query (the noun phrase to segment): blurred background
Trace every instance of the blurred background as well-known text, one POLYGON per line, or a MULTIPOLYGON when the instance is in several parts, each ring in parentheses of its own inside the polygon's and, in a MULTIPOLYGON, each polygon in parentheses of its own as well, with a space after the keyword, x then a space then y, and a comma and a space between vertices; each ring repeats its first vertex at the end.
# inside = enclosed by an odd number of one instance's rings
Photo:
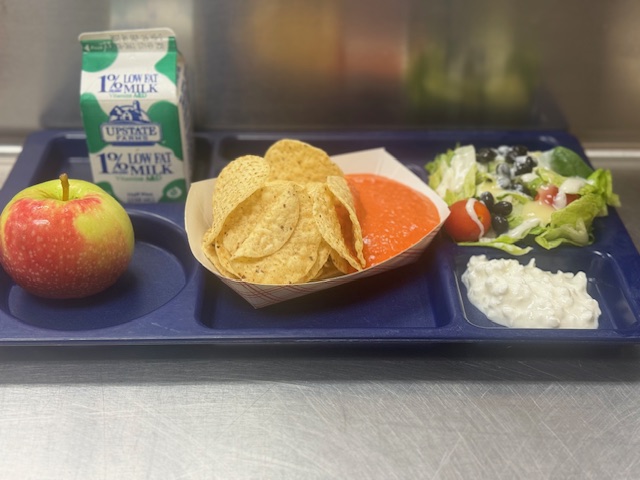
POLYGON ((516 129, 567 128, 586 145, 636 148, 640 141, 640 2, 629 0, 594 1, 576 0, 261 0, 0 0, 0 136, 18 138, 41 128, 81 128, 78 100, 81 52, 77 34, 86 31, 162 26, 173 28, 188 65, 196 129, 348 129, 501 128, 516 129))

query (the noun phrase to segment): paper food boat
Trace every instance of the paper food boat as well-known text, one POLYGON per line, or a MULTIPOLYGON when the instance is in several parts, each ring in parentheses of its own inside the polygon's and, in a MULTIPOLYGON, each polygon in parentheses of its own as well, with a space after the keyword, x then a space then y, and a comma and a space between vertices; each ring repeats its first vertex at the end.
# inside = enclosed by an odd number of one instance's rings
POLYGON ((190 247, 193 254, 200 263, 241 296, 255 308, 260 308, 341 285, 384 272, 416 261, 426 249, 441 228, 449 213, 448 205, 417 176, 382 148, 332 156, 332 160, 339 165, 345 174, 358 173, 369 173, 381 175, 395 180, 427 196, 436 207, 440 216, 440 224, 416 244, 399 254, 377 265, 355 273, 305 284, 283 285, 264 285, 228 278, 220 274, 204 253, 201 246, 203 237, 212 222, 212 198, 216 179, 212 179, 196 182, 191 185, 186 202, 185 213, 185 225, 190 247))

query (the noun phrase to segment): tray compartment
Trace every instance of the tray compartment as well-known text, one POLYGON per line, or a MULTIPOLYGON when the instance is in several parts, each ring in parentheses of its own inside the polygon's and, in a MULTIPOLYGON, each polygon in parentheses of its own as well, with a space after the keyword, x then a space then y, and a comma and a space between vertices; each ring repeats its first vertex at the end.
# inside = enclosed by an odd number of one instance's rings
POLYGON ((129 212, 136 239, 132 261, 127 270, 112 287, 91 297, 61 301, 35 297, 13 283, 3 270, 1 284, 7 286, 3 290, 5 295, 0 303, 0 308, 9 315, 26 324, 42 329, 73 331, 103 329, 126 323, 155 311, 176 297, 193 274, 197 263, 191 255, 181 228, 162 217, 144 212, 129 212))
POLYGON ((432 329, 445 326, 450 321, 451 315, 436 315, 432 305, 439 303, 433 287, 435 278, 427 273, 425 267, 429 260, 426 256, 414 264, 300 298, 256 310, 212 275, 208 275, 204 290, 209 293, 202 297, 198 315, 202 324, 211 329, 222 331, 253 329, 313 329, 318 331, 361 329, 372 331, 376 329, 432 329), (381 312, 385 312, 384 323, 380 319, 381 312))
POLYGON ((455 249, 453 267, 457 292, 465 320, 476 327, 501 330, 513 330, 506 327, 493 323, 468 300, 467 291, 461 279, 470 256, 485 254, 489 259, 508 258, 515 259, 525 266, 534 257, 537 268, 554 273, 559 270, 574 273, 584 271, 587 277, 587 291, 598 303, 602 312, 599 321, 598 331, 605 331, 609 330, 621 333, 638 328, 639 321, 628 300, 629 294, 619 265, 611 255, 596 250, 581 248, 564 248, 548 251, 539 249, 521 257, 509 257, 496 250, 468 247, 455 249))

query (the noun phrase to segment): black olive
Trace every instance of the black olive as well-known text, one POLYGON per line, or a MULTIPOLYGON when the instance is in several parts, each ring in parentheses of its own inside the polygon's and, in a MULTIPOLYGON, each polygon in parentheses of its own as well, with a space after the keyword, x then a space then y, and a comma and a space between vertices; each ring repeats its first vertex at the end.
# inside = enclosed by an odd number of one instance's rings
POLYGON ((536 163, 532 157, 528 156, 524 160, 516 163, 515 172, 513 172, 517 175, 521 175, 532 172, 533 169, 536 165, 536 163))
POLYGON ((503 216, 505 217, 509 215, 512 211, 513 207, 511 203, 506 201, 498 201, 500 202, 496 202, 493 206, 493 208, 491 211, 497 215, 503 216))
POLYGON ((496 233, 499 235, 509 230, 509 225, 507 220, 504 216, 498 215, 492 215, 491 220, 492 227, 496 233))
POLYGON ((526 164, 526 162, 522 162, 522 163, 516 165, 514 172, 515 175, 523 175, 531 172, 533 168, 532 166, 526 164))
POLYGON ((493 150, 489 148, 480 148, 476 153, 476 160, 481 163, 488 163, 496 158, 496 152, 493 150))
POLYGON ((510 189, 511 187, 511 180, 508 178, 503 176, 499 176, 497 180, 498 186, 503 189, 510 189))
POLYGON ((510 151, 514 153, 516 157, 517 156, 522 156, 527 154, 528 150, 526 146, 520 145, 514 145, 516 146, 512 146, 510 151))
POLYGON ((490 211, 493 209, 494 203, 494 198, 491 192, 486 191, 482 193, 481 193, 479 197, 479 199, 490 211))
POLYGON ((509 164, 513 164, 518 156, 514 151, 511 151, 507 153, 505 157, 505 161, 509 164))
POLYGON ((497 166, 496 171, 496 173, 500 176, 505 176, 503 177, 510 178, 511 176, 511 169, 509 165, 505 163, 501 163, 497 166))

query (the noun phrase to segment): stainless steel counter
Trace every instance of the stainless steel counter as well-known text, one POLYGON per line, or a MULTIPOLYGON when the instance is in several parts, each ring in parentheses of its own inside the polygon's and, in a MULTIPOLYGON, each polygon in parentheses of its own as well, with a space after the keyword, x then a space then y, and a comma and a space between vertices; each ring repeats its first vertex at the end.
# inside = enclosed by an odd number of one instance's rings
MULTIPOLYGON (((445 345, 401 347, 223 347, 202 346, 183 347, 85 347, 51 348, 20 347, 0 349, 0 476, 4 479, 172 479, 295 478, 572 479, 631 479, 640 476, 640 347, 521 345, 445 345)), ((595 151, 594 162, 613 169, 615 186, 625 205, 619 210, 636 244, 640 246, 640 223, 635 206, 640 199, 640 162, 632 158, 599 156, 595 151)))

